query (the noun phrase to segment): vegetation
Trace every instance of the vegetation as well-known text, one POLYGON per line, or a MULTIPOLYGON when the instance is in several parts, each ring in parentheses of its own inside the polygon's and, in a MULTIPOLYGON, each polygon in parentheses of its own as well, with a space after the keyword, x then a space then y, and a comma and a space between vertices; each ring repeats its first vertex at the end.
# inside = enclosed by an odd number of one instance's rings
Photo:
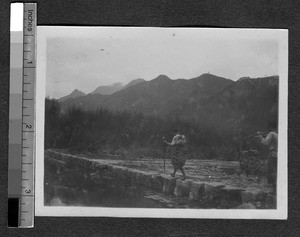
POLYGON ((126 112, 114 112, 107 109, 101 108, 95 111, 86 111, 79 108, 73 107, 61 113, 60 103, 56 100, 46 98, 45 105, 45 148, 50 148, 69 149, 70 151, 85 152, 103 154, 112 154, 122 156, 152 157, 157 158, 161 157, 163 153, 163 145, 162 141, 164 136, 168 140, 172 140, 171 133, 174 128, 178 128, 188 139, 190 158, 197 159, 213 159, 236 160, 239 147, 239 143, 235 134, 230 131, 223 131, 217 130, 213 127, 203 126, 175 118, 163 118, 155 116, 143 115, 142 113, 126 112))
POLYGON ((76 90, 68 96, 55 100, 46 99, 45 138, 45 147, 68 149, 75 152, 87 152, 111 158, 111 155, 126 158, 150 157, 159 159, 163 154, 163 137, 171 141, 171 131, 176 128, 187 137, 189 148, 189 158, 198 159, 238 160, 240 150, 256 149, 260 151, 262 158, 266 156, 265 150, 251 134, 261 131, 266 132, 270 130, 269 125, 277 122, 278 114, 278 76, 250 79, 252 78, 243 78, 235 82, 208 74, 204 74, 196 78, 188 80, 171 80, 166 76, 162 75, 153 80, 140 82, 110 95, 95 94, 83 96, 81 91, 76 90))

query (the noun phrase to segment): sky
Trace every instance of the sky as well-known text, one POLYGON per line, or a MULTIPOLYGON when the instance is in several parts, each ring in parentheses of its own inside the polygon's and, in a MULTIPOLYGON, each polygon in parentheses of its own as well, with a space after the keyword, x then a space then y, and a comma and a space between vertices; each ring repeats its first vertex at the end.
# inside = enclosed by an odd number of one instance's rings
POLYGON ((151 80, 162 74, 166 75, 172 79, 182 78, 187 79, 193 78, 208 72, 212 74, 230 79, 235 81, 242 77, 260 77, 274 75, 278 75, 278 41, 273 37, 270 30, 243 30, 182 28, 142 28, 124 27, 120 28, 104 27, 88 27, 84 28, 66 27, 52 27, 44 29, 40 32, 46 39, 46 96, 53 98, 59 98, 71 93, 76 88, 88 94, 99 86, 112 84, 118 82, 125 84, 135 79, 140 78, 151 80))

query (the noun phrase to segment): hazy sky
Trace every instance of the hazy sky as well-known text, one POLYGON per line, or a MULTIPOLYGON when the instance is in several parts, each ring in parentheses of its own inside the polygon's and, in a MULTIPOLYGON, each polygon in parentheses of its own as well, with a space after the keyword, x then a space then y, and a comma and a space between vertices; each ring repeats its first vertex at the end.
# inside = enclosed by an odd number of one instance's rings
POLYGON ((57 98, 69 94, 76 88, 88 94, 100 85, 108 85, 119 81, 125 84, 134 79, 139 78, 150 80, 164 73, 172 79, 184 78, 189 79, 208 72, 215 75, 235 80, 245 76, 256 77, 278 74, 278 45, 275 39, 265 35, 265 31, 217 30, 177 28, 103 28, 97 27, 89 28, 53 27, 47 29, 46 82, 46 95, 52 98, 57 98))

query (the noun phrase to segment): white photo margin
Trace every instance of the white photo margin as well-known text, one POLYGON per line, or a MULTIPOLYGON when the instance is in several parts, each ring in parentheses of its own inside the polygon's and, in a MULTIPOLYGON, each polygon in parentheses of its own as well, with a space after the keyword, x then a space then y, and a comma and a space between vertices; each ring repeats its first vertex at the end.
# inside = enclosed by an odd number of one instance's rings
MULTIPOLYGON (((44 117, 46 74, 46 69, 47 59, 46 55, 47 39, 56 35, 63 35, 66 28, 70 31, 72 35, 76 36, 77 32, 84 32, 84 30, 93 27, 74 27, 52 26, 37 26, 37 70, 36 93, 36 143, 35 198, 35 214, 38 216, 74 216, 107 217, 158 218, 197 218, 220 219, 287 219, 288 213, 287 214, 288 174, 288 156, 287 145, 288 139, 287 135, 288 107, 288 30, 284 29, 221 29, 207 28, 203 29, 199 28, 175 28, 184 31, 189 31, 207 38, 212 37, 217 37, 229 39, 273 39, 278 41, 279 77, 279 107, 278 130, 279 134, 278 149, 278 172, 277 209, 210 209, 174 209, 152 208, 115 208, 93 207, 63 206, 44 206, 44 117)), ((169 30, 173 28, 137 27, 100 27, 107 31, 129 30, 131 31, 160 30, 169 30)))

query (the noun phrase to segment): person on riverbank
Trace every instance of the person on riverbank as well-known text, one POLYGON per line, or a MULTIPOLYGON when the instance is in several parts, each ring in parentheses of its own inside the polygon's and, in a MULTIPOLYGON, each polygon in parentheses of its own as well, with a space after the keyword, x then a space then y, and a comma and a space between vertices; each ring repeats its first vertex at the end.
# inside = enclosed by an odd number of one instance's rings
POLYGON ((185 171, 183 166, 185 165, 186 159, 186 139, 184 135, 180 134, 178 130, 174 128, 173 133, 173 138, 171 143, 170 141, 170 143, 165 140, 164 141, 165 144, 172 147, 171 154, 171 162, 174 168, 174 169, 173 173, 169 174, 173 177, 175 177, 175 175, 178 169, 182 172, 182 176, 183 175, 182 179, 183 181, 186 177, 185 171))
POLYGON ((268 165, 267 178, 268 184, 272 185, 274 189, 274 192, 276 192, 277 182, 277 156, 278 138, 277 125, 273 125, 273 127, 271 131, 264 138, 260 132, 258 132, 258 136, 260 140, 261 144, 265 145, 269 147, 268 165))

